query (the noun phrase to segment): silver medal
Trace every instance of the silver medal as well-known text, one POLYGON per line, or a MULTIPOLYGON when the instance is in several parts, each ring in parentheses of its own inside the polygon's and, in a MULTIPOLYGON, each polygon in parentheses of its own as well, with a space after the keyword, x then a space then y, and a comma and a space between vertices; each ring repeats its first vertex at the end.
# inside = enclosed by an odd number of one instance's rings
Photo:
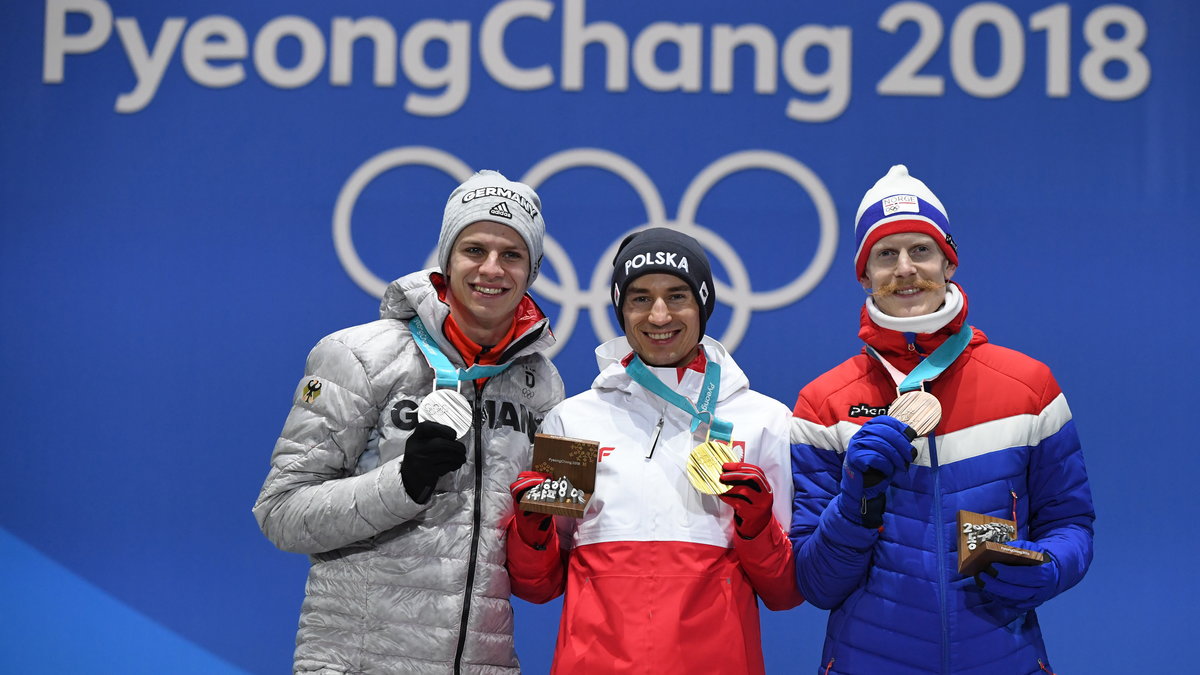
POLYGON ((456 434, 456 438, 461 439, 471 427, 472 419, 472 413, 471 406, 467 399, 457 392, 451 389, 434 389, 419 405, 417 409, 418 420, 436 422, 452 428, 456 434))

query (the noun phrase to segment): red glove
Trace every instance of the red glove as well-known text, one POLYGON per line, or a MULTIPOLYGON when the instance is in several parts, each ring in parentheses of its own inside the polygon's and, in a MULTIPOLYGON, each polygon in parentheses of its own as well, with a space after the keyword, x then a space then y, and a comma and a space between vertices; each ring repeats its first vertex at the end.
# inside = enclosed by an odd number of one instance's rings
POLYGON ((515 511, 514 520, 517 531, 522 541, 535 549, 544 550, 552 535, 553 516, 547 514, 525 511, 520 508, 520 501, 525 492, 551 478, 550 474, 542 472, 530 471, 522 471, 510 486, 510 492, 513 497, 515 511))
POLYGON ((773 496, 770 485, 761 469, 757 465, 741 462, 732 462, 722 464, 723 472, 719 479, 721 483, 732 486, 729 490, 718 496, 734 509, 734 516, 737 534, 745 539, 752 539, 760 533, 772 519, 773 496))

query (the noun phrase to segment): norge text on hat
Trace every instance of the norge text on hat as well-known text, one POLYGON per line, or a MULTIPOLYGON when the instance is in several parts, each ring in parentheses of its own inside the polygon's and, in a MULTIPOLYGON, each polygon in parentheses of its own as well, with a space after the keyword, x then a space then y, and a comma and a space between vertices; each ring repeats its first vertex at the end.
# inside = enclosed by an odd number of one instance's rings
POLYGON ((445 273, 448 269, 453 245, 463 229, 476 222, 489 221, 509 226, 522 237, 530 256, 530 285, 536 279, 542 258, 545 228, 539 196, 526 184, 509 180, 500 172, 492 170, 480 170, 456 188, 451 194, 445 206, 441 231, 438 244, 438 264, 445 273))
POLYGON ((635 278, 652 273, 663 273, 679 277, 687 283, 702 310, 700 318, 700 334, 704 335, 705 325, 715 306, 715 296, 710 263, 703 248, 696 239, 681 232, 663 227, 653 227, 630 234, 622 242, 615 257, 611 288, 611 298, 621 329, 625 329, 622 304, 628 286, 635 278))
POLYGON ((901 232, 920 232, 931 236, 951 264, 958 265, 957 247, 949 231, 947 212, 941 202, 923 182, 909 175, 905 165, 895 165, 863 196, 855 220, 855 237, 856 241, 855 268, 857 279, 864 276, 868 256, 873 245, 882 237, 901 232))

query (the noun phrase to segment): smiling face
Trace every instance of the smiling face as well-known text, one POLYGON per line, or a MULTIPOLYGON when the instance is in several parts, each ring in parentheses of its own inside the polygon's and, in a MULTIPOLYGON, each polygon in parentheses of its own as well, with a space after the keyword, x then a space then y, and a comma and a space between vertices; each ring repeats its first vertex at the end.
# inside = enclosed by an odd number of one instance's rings
POLYGON ((513 320, 514 311, 527 289, 530 273, 530 261, 527 247, 519 234, 508 226, 488 221, 480 221, 466 227, 458 236, 451 251, 447 273, 449 279, 451 314, 467 336, 480 345, 493 345, 506 334, 513 320))
POLYGON ((874 305, 885 314, 898 317, 911 317, 929 314, 939 309, 945 301, 946 286, 956 269, 947 259, 932 237, 924 233, 902 232, 883 237, 872 246, 867 259, 865 274, 860 280, 865 290, 873 291, 874 305))
POLYGON ((690 287, 680 278, 670 274, 652 273, 635 278, 627 287, 622 309, 627 340, 641 359, 648 365, 663 367, 684 367, 695 358, 700 338, 700 307, 690 287))

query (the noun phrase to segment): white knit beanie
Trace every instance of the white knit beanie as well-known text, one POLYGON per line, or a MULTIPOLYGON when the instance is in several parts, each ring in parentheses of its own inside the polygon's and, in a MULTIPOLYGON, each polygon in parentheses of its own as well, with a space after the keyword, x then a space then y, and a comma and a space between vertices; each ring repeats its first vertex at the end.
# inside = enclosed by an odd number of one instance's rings
POLYGON ((901 232, 918 232, 931 235, 951 264, 958 265, 957 247, 949 231, 947 212, 941 202, 923 182, 909 175, 905 165, 894 165, 863 197, 855 217, 855 233, 856 245, 855 262, 856 278, 864 277, 867 258, 873 245, 882 237, 901 232))

